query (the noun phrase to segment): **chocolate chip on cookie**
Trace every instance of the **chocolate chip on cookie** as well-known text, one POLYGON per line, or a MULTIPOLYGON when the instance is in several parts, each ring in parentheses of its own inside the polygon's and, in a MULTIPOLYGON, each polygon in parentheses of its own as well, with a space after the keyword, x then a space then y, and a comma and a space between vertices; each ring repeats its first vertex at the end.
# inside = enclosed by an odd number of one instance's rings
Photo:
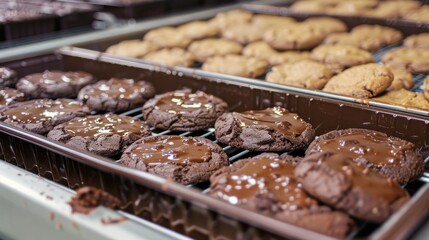
POLYGON ((208 181, 211 175, 217 170, 229 164, 227 155, 223 152, 222 148, 206 138, 198 137, 193 137, 171 136, 162 135, 162 136, 145 137, 135 142, 129 147, 125 151, 121 157, 120 162, 123 165, 171 179, 182 184, 193 184, 208 181))
POLYGON ((47 136, 48 138, 62 142, 67 145, 75 147, 79 149, 86 150, 105 157, 113 157, 119 154, 135 141, 143 137, 152 135, 149 128, 143 121, 133 119, 132 117, 115 115, 113 114, 108 114, 104 115, 100 115, 77 118, 57 126, 50 131, 47 136))
POLYGON ((208 128, 213 126, 217 118, 225 112, 228 106, 226 102, 212 95, 209 95, 200 91, 193 93, 190 91, 175 91, 158 95, 146 102, 142 109, 144 117, 147 123, 153 127, 161 129, 169 129, 175 131, 193 131, 208 128))

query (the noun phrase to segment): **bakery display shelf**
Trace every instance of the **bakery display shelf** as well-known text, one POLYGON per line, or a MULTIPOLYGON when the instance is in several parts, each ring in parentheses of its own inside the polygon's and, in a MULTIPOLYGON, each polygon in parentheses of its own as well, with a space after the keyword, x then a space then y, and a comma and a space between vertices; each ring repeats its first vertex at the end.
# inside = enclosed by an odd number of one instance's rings
MULTIPOLYGON (((318 90, 312 90, 296 87, 283 85, 264 81, 265 76, 262 76, 256 81, 251 82, 258 86, 267 86, 274 87, 279 89, 307 94, 311 94, 315 96, 331 98, 356 103, 362 105, 380 107, 397 111, 411 113, 424 116, 429 116, 429 111, 416 108, 397 105, 374 101, 370 99, 364 99, 329 93, 318 90)), ((406 36, 413 34, 425 32, 429 32, 429 24, 421 24, 410 22, 363 18, 349 17, 344 18, 335 16, 337 18, 345 22, 349 29, 355 26, 363 24, 377 24, 398 29, 406 36)), ((115 44, 124 40, 137 39, 141 39, 146 32, 155 27, 142 26, 140 27, 135 27, 133 31, 126 34, 113 34, 106 38, 91 42, 74 44, 78 47, 103 52, 110 46, 115 44)), ((256 4, 245 4, 237 7, 256 13, 279 15, 293 17, 300 21, 313 16, 306 14, 291 14, 280 7, 256 4)), ((180 71, 188 71, 197 73, 203 76, 214 77, 221 79, 233 80, 238 82, 250 80, 247 78, 210 72, 201 70, 201 65, 197 64, 192 68, 174 67, 180 71)), ((158 25, 158 27, 165 26, 176 26, 194 20, 204 20, 213 17, 213 12, 208 12, 197 16, 191 17, 184 21, 165 21, 163 25, 158 25)), ((422 92, 423 79, 429 74, 413 74, 414 86, 411 90, 415 92, 422 92)), ((387 52, 401 45, 399 42, 398 44, 387 46, 373 53, 373 56, 376 62, 380 62, 383 55, 387 52)), ((141 59, 136 59, 110 55, 119 59, 128 59, 135 62, 142 62, 148 64, 157 65, 141 59)), ((320 14, 316 16, 326 16, 320 14)), ((266 73, 270 72, 269 68, 266 73)), ((279 3, 273 5, 281 4, 279 3)))
MULTIPOLYGON (((50 34, 45 34, 31 38, 19 39, 9 42, 0 42, 0 62, 15 59, 18 57, 38 55, 44 53, 50 53, 59 48, 64 46, 86 44, 92 44, 97 42, 102 39, 106 40, 119 35, 124 37, 153 28, 164 26, 164 25, 185 23, 194 19, 211 17, 222 11, 226 11, 238 8, 242 8, 243 3, 234 3, 229 5, 185 13, 171 15, 160 18, 136 22, 135 20, 125 21, 125 22, 118 19, 111 19, 113 22, 106 21, 106 25, 109 25, 107 29, 94 31, 84 29, 81 33, 77 29, 58 32, 50 34)), ((281 4, 292 0, 260 0, 251 2, 254 4, 281 4)), ((102 22, 107 19, 101 19, 102 22)))
POLYGON ((98 207, 88 215, 73 213, 68 203, 75 192, 70 189, 3 161, 0 161, 0 189, 2 193, 0 197, 0 208, 3 218, 0 218, 0 238, 5 240, 12 239, 110 239, 119 239, 136 240, 141 238, 162 240, 173 239, 188 240, 189 238, 155 224, 121 211, 116 211, 103 207, 98 207), (105 223, 108 219, 121 221, 118 223, 105 223), (24 225, 26 230, 21 230, 24 225))
MULTIPOLYGON (((216 238, 237 239, 235 238, 272 239, 292 238, 297 239, 330 239, 329 237, 244 209, 210 197, 206 194, 208 185, 204 183, 193 186, 184 186, 151 174, 120 165, 113 159, 104 158, 85 151, 75 149, 41 136, 0 122, 0 159, 36 173, 72 189, 82 186, 92 186, 100 188, 119 198, 123 202, 122 209, 138 217, 149 220, 196 239, 216 238)), ((291 92, 266 86, 255 86, 252 79, 244 79, 240 82, 200 76, 189 72, 182 72, 156 66, 114 58, 91 51, 68 48, 63 48, 56 53, 11 61, 2 64, 17 71, 19 77, 48 69, 69 70, 82 70, 93 74, 99 79, 107 79, 112 77, 141 79, 152 83, 159 93, 186 88, 194 90, 201 90, 219 97, 228 103, 231 111, 241 111, 253 109, 260 109, 272 106, 282 106, 297 114, 315 127, 317 136, 332 130, 354 127, 380 131, 413 142, 420 150, 426 159, 429 155, 429 126, 427 118, 405 113, 398 113, 390 110, 374 107, 364 107, 344 101, 301 93, 291 92)), ((413 198, 381 226, 360 222, 358 230, 350 233, 349 238, 385 239, 393 234, 398 238, 409 236, 417 225, 427 214, 427 206, 429 202, 429 173, 426 172, 419 180, 406 186, 413 198)), ((154 134, 176 134, 190 136, 203 136, 215 142, 212 129, 194 132, 174 132, 152 129, 154 134)), ((256 154, 220 144, 233 162, 256 154)), ((140 108, 122 114, 141 118, 140 108)))

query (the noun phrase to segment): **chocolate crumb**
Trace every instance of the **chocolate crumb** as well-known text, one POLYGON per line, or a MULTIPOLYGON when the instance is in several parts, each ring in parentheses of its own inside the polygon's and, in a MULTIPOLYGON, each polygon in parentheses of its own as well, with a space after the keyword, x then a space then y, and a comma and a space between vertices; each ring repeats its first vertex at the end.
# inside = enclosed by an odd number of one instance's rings
POLYGON ((54 221, 55 217, 55 213, 54 212, 50 212, 50 220, 53 221, 54 221))
POLYGON ((53 200, 53 197, 48 195, 46 195, 46 198, 49 200, 53 200))
POLYGON ((108 193, 96 188, 92 187, 84 187, 77 190, 76 194, 74 195, 69 203, 72 209, 72 213, 78 212, 76 213, 88 214, 92 212, 95 208, 101 205, 113 209, 117 209, 120 204, 120 200, 113 196, 108 193))

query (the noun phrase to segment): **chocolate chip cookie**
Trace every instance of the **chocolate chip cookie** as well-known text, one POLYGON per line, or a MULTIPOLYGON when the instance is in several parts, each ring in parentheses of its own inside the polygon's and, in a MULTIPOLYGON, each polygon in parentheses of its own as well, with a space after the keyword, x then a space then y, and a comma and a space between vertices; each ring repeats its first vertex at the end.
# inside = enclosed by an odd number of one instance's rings
POLYGON ((152 30, 145 34, 143 39, 152 43, 160 48, 172 48, 176 47, 181 48, 185 48, 191 43, 192 39, 186 35, 186 34, 179 30, 175 28, 169 27, 161 27, 163 28, 159 28, 152 30))
POLYGON ((140 58, 151 52, 158 50, 159 48, 158 46, 148 41, 134 40, 126 40, 118 43, 109 47, 106 51, 106 53, 112 54, 120 56, 135 58, 140 58))
POLYGON ((429 76, 425 78, 424 81, 423 87, 424 89, 423 88, 425 98, 428 100, 429 100, 429 76))
POLYGON ((403 18, 409 20, 417 22, 429 22, 429 6, 425 5, 423 6, 422 6, 417 9, 410 11, 408 11, 402 15, 403 18))
POLYGON ((295 175, 297 180, 301 183, 304 190, 321 201, 339 210, 345 211, 352 216, 370 222, 381 223, 385 221, 409 199, 409 195, 406 190, 402 189, 399 184, 393 180, 382 175, 373 170, 353 161, 351 157, 338 153, 325 152, 306 156, 295 169, 295 175))
POLYGON ((312 50, 311 55, 311 59, 324 63, 328 67, 335 73, 338 73, 345 69, 353 66, 365 64, 374 62, 374 60, 371 53, 367 51, 352 46, 334 45, 321 45, 312 50))
POLYGON ((313 127, 302 119, 295 113, 291 113, 287 110, 281 107, 275 107, 262 110, 253 110, 240 113, 238 112, 226 113, 219 117, 215 124, 215 132, 216 138, 219 142, 224 143, 237 148, 243 148, 252 151, 290 151, 304 148, 313 140, 315 133, 313 127))
POLYGON ((325 12, 328 8, 328 5, 323 2, 311 1, 296 1, 288 8, 292 11, 310 13, 321 13, 325 12))
POLYGON ((398 90, 390 91, 378 97, 372 99, 375 101, 377 101, 391 104, 396 105, 404 106, 408 108, 416 108, 425 110, 429 110, 429 103, 427 99, 425 97, 424 93, 418 93, 410 91, 404 89, 400 89, 398 90))
POLYGON ((3 88, 1 89, 0 90, 0 109, 4 107, 17 102, 21 102, 25 100, 26 99, 23 93, 15 89, 9 88, 3 88))
POLYGON ((321 33, 327 36, 328 34, 341 32, 345 32, 347 31, 347 27, 345 23, 337 19, 328 17, 312 17, 314 18, 309 18, 304 21, 303 20, 303 24, 308 26, 309 28, 313 30, 321 33))
POLYGON ((0 67, 0 86, 4 87, 8 87, 15 86, 15 85, 18 80, 16 71, 6 67, 0 67))
POLYGON ((328 67, 321 63, 311 60, 303 60, 297 62, 287 63, 273 67, 271 72, 268 73, 266 77, 266 81, 271 82, 287 85, 311 89, 322 89, 331 77, 332 76, 332 72, 328 67))
POLYGON ((226 102, 212 95, 209 95, 200 91, 193 93, 190 91, 175 91, 158 95, 146 102, 142 110, 146 122, 153 127, 161 129, 169 129, 175 131, 193 131, 208 128, 213 126, 217 118, 225 112, 228 106, 226 102))
POLYGON ((300 159, 295 159, 289 156, 265 153, 252 158, 243 159, 232 164, 231 166, 223 168, 213 174, 210 179, 211 184, 209 194, 214 197, 222 200, 234 205, 240 206, 275 218, 292 224, 325 234, 340 238, 345 237, 353 222, 347 215, 339 211, 334 211, 320 203, 309 195, 301 188, 301 184, 294 178, 295 163, 300 159))
POLYGON ((269 15, 257 14, 259 15, 254 15, 252 18, 251 24, 258 26, 262 29, 271 28, 269 27, 278 26, 284 26, 296 22, 295 19, 289 17, 281 16, 269 15))
POLYGON ((387 52, 382 58, 383 63, 393 68, 401 68, 413 73, 422 73, 429 72, 429 49, 419 49, 415 48, 399 47, 387 52))
POLYGON ((238 43, 234 41, 225 39, 204 39, 206 40, 195 41, 189 46, 188 51, 195 57, 197 61, 201 62, 205 62, 207 58, 218 56, 222 56, 230 54, 240 54, 242 51, 242 46, 238 43))
POLYGON ((403 69, 397 68, 389 68, 389 69, 392 73, 394 77, 392 84, 385 90, 388 91, 393 91, 403 89, 411 89, 413 86, 414 82, 413 77, 411 73, 403 69))
POLYGON ((240 55, 231 55, 219 56, 215 56, 207 59, 202 66, 202 70, 213 72, 232 75, 237 76, 255 78, 260 76, 264 74, 269 65, 266 61, 257 58, 244 56, 240 55))
POLYGON ((374 63, 362 65, 352 67, 346 70, 331 78, 323 89, 323 91, 335 93, 359 98, 371 98, 376 96, 382 93, 390 86, 393 81, 394 76, 393 75, 388 68, 374 63))
POLYGON ((57 126, 50 131, 47 136, 48 138, 59 141, 76 148, 92 152, 99 155, 107 157, 114 157, 121 153, 130 145, 134 142, 143 137, 152 135, 149 128, 143 121, 133 119, 132 117, 115 115, 113 114, 105 114, 107 115, 86 116, 88 117, 77 118, 57 126))
POLYGON ((251 24, 238 24, 240 25, 236 25, 230 26, 222 30, 222 37, 226 39, 232 40, 244 45, 261 40, 265 31, 263 31, 265 30, 260 28, 260 26, 251 24))
POLYGON ((79 93, 78 99, 84 102, 91 110, 101 112, 122 112, 141 106, 148 99, 155 95, 155 90, 152 84, 144 81, 139 81, 132 79, 123 79, 113 78, 109 80, 103 80, 91 85, 84 87, 79 93))
POLYGON ((8 106, 0 110, 0 121, 16 126, 20 128, 40 134, 46 134, 57 125, 67 122, 76 117, 81 117, 87 115, 89 111, 81 102, 68 99, 59 99, 55 100, 45 99, 40 99, 38 100, 34 100, 16 103, 8 106))
POLYGON ((214 18, 210 20, 210 23, 214 26, 220 29, 224 29, 230 26, 232 26, 238 24, 246 23, 251 21, 253 14, 250 12, 244 10, 238 9, 236 10, 230 10, 232 11, 218 13, 214 18))
POLYGON ((404 41, 403 45, 406 47, 412 48, 416 48, 429 49, 429 33, 422 33, 420 34, 412 35, 406 38, 404 41))
POLYGON ((387 177, 395 179, 401 184, 405 184, 419 177, 424 172, 424 163, 419 151, 414 144, 398 138, 389 136, 383 133, 375 131, 363 129, 347 129, 332 131, 318 137, 311 143, 306 152, 306 155, 322 152, 327 152, 340 153, 351 158, 356 162, 376 171, 387 177))
POLYGON ((182 184, 194 184, 207 181, 215 171, 229 164, 227 155, 223 152, 222 148, 206 138, 198 137, 166 136, 161 136, 145 137, 137 141, 127 148, 121 157, 120 163, 124 165, 164 177, 175 181, 182 184))
POLYGON ((169 49, 163 49, 158 51, 152 52, 142 58, 146 60, 155 63, 169 66, 170 67, 180 66, 187 67, 192 67, 194 64, 194 56, 185 50, 180 48, 171 48, 169 49))
POLYGON ((311 58, 309 52, 303 51, 293 51, 279 52, 275 50, 268 44, 262 41, 252 43, 248 44, 243 50, 243 56, 254 57, 267 61, 271 65, 278 65, 284 63, 290 63, 295 62, 311 58))
POLYGON ((310 49, 320 44, 324 40, 325 35, 319 31, 312 30, 312 28, 305 24, 299 23, 301 24, 295 23, 297 24, 292 24, 282 27, 274 27, 269 29, 265 32, 263 36, 263 40, 269 44, 269 45, 278 50, 301 50, 310 49))
POLYGON ((45 71, 41 73, 36 73, 28 75, 20 79, 16 85, 16 88, 30 98, 75 98, 78 94, 81 88, 96 81, 96 79, 90 74, 85 72, 79 71, 74 72, 52 71, 45 71))
POLYGON ((177 29, 182 32, 188 37, 194 40, 198 40, 206 38, 211 38, 216 37, 218 36, 220 32, 219 28, 215 26, 209 22, 205 21, 193 21, 179 26, 177 29))

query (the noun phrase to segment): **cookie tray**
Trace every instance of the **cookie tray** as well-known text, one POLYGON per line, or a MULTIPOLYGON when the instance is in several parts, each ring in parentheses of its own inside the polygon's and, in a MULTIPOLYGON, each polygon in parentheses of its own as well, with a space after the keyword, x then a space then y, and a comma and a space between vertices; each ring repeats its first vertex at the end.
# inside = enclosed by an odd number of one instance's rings
MULTIPOLYGON (((301 88, 266 82, 263 78, 252 83, 260 86, 274 87, 278 89, 302 93, 307 94, 352 102, 362 105, 366 105, 379 107, 425 116, 429 116, 429 111, 419 109, 373 101, 370 99, 362 99, 328 93, 326 92, 301 88)), ((424 24, 407 21, 396 21, 383 19, 354 17, 335 17, 345 21, 349 29, 360 24, 377 24, 395 28, 403 32, 405 36, 418 33, 429 32, 429 24, 424 24)), ((135 39, 140 39, 150 28, 142 27, 144 28, 135 28, 135 31, 124 34, 114 34, 98 41, 93 41, 88 43, 78 44, 74 45, 83 48, 103 52, 110 46, 124 40, 135 39)), ((283 3, 279 2, 272 5, 250 4, 244 4, 238 7, 255 13, 279 15, 294 17, 301 21, 309 17, 318 16, 329 16, 321 14, 317 15, 291 13, 284 8, 276 6, 282 4, 289 4, 293 1, 284 1, 283 3)), ((179 67, 175 68, 181 71, 191 71, 200 75, 237 81, 247 81, 251 79, 222 74, 215 73, 199 70, 200 65, 196 65, 195 69, 189 68, 188 69, 179 67)), ((423 81, 425 74, 414 75, 415 84, 411 91, 421 92, 423 81)), ((385 53, 399 45, 388 46, 374 53, 375 62, 380 62, 382 57, 385 53)), ((206 19, 213 17, 213 13, 199 15, 192 20, 199 20, 206 19)), ((163 26, 174 26, 183 23, 183 21, 166 21, 163 26)), ((152 64, 144 60, 134 59, 131 61, 135 61, 152 64)), ((111 55, 117 58, 122 58, 117 56, 111 55)))
MULTIPOLYGON (((154 222, 196 239, 250 239, 281 239, 285 238, 302 239, 329 239, 329 237, 246 210, 209 197, 205 193, 208 183, 191 186, 183 186, 151 174, 122 166, 111 159, 104 158, 84 151, 74 149, 36 134, 0 123, 0 158, 6 161, 73 189, 82 186, 90 185, 101 188, 121 199, 123 203, 122 209, 137 216, 154 222)), ((318 135, 337 129, 358 127, 376 130, 411 141, 421 148, 425 157, 429 156, 429 124, 426 118, 404 113, 400 114, 393 111, 375 107, 364 107, 344 101, 336 100, 300 93, 294 93, 273 88, 254 86, 252 80, 244 80, 240 82, 200 76, 136 62, 127 61, 100 54, 92 51, 69 48, 63 48, 56 53, 7 62, 3 64, 16 70, 20 76, 49 69, 89 71, 99 79, 114 77, 124 77, 141 79, 152 82, 159 93, 185 88, 204 91, 216 95, 228 102, 231 111, 241 111, 279 105, 297 113, 315 127, 318 135)), ((425 173, 419 180, 407 186, 407 190, 413 195, 412 200, 380 227, 371 224, 359 223, 357 230, 350 233, 349 238, 366 237, 377 239, 383 239, 393 234, 400 239, 408 236, 427 213, 429 199, 429 173, 425 173)), ((214 140, 213 129, 195 132, 174 132, 152 129, 154 134, 178 134, 188 136, 202 136, 214 140)), ((246 151, 222 145, 232 162, 255 154, 246 151)), ((135 109, 122 114, 141 119, 140 109, 135 109)))

